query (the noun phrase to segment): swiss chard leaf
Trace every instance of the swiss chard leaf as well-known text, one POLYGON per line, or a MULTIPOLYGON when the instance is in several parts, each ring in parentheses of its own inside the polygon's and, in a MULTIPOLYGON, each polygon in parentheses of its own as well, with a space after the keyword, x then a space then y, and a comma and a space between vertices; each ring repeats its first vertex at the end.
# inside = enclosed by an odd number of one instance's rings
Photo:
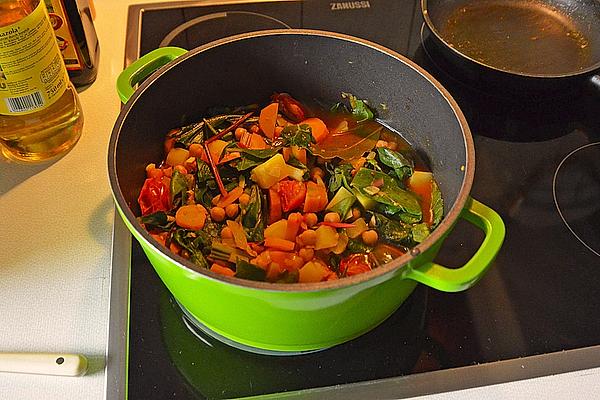
POLYGON ((279 138, 283 146, 289 147, 290 146, 300 146, 298 147, 308 148, 311 143, 314 143, 314 138, 313 138, 310 126, 306 124, 302 124, 298 125, 288 125, 283 129, 279 138))
POLYGON ((199 122, 190 124, 170 133, 169 137, 175 139, 175 143, 180 145, 183 147, 187 147, 193 143, 199 143, 203 142, 205 137, 203 128, 204 126, 204 122, 199 122))
POLYGON ((413 161, 409 159, 401 153, 392 150, 385 147, 378 147, 377 150, 379 161, 392 169, 400 182, 404 181, 404 179, 410 177, 412 174, 414 169, 414 165, 413 161))
POLYGON ((388 215, 401 214, 408 214, 413 217, 419 222, 422 217, 422 211, 417 198, 413 193, 403 189, 398 186, 394 179, 382 172, 372 170, 361 167, 352 180, 351 186, 357 190, 363 195, 366 196, 376 202, 384 205, 384 209, 388 215), (370 190, 375 187, 378 191, 370 190))
POLYGON ((182 229, 178 229, 173 233, 172 240, 186 250, 189 254, 189 260, 200 267, 208 269, 209 265, 206 259, 203 254, 201 244, 202 246, 202 241, 195 241, 198 237, 196 232, 188 230, 182 229))
POLYGON ((345 163, 336 165, 335 167, 330 163, 326 163, 326 168, 330 174, 330 178, 328 184, 328 188, 330 195, 336 193, 342 186, 351 191, 349 182, 352 181, 352 177, 351 172, 354 167, 350 164, 345 163))
POLYGON ((195 198, 196 202, 208 207, 212 207, 212 197, 210 193, 212 189, 216 188, 216 182, 212 174, 212 172, 208 164, 203 161, 199 158, 196 158, 197 166, 196 177, 195 198))
POLYGON ((173 225, 175 221, 168 221, 168 215, 163 211, 157 211, 157 212, 140 217, 139 221, 144 224, 147 231, 157 231, 155 230, 164 231, 169 231, 173 225))
POLYGON ((264 149, 249 149, 237 147, 233 147, 228 150, 242 153, 242 156, 247 155, 261 160, 270 158, 278 152, 278 149, 274 148, 264 149))
POLYGON ((299 280, 299 274, 298 270, 294 270, 288 271, 290 270, 285 270, 276 282, 279 283, 297 283, 299 280))
POLYGON ((263 203, 265 203, 262 193, 258 185, 252 185, 250 192, 250 199, 247 206, 242 209, 241 223, 245 231, 249 241, 256 242, 264 240, 263 231, 265 226, 263 214, 263 203))
POLYGON ((379 236, 379 240, 395 245, 412 246, 411 226, 395 221, 377 213, 373 213, 372 221, 379 236))
POLYGON ((187 196, 188 185, 188 181, 185 175, 176 170, 174 170, 172 174, 170 182, 170 186, 171 204, 175 207, 181 206, 186 204, 187 196))
POLYGON ((353 115, 359 122, 366 120, 373 119, 374 115, 372 111, 368 106, 364 100, 361 100, 349 93, 342 93, 342 97, 348 99, 349 103, 350 103, 351 111, 353 115))
POLYGON ((257 281, 265 281, 266 275, 266 271, 263 269, 240 258, 238 258, 236 264, 236 271, 234 276, 239 278, 257 281))
POLYGON ((368 253, 372 251, 374 247, 371 247, 363 243, 363 241, 357 238, 358 239, 349 239, 346 249, 347 252, 352 254, 359 253, 368 253))
POLYGON ((420 243, 425 240, 425 239, 430 233, 429 226, 425 223, 421 223, 413 226, 412 227, 411 232, 412 240, 417 243, 420 243))
POLYGON ((277 153, 278 149, 244 149, 236 147, 237 148, 230 148, 231 151, 238 151, 241 155, 240 159, 236 160, 233 164, 237 171, 244 171, 254 167, 264 162, 265 160, 270 158, 277 153))

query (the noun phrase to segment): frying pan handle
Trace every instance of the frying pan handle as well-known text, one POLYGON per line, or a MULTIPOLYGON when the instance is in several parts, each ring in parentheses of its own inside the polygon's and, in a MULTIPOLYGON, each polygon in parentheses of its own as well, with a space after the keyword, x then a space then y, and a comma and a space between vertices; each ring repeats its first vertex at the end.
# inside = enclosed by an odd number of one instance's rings
POLYGON ((457 292, 467 289, 472 286, 480 279, 491 264, 503 243, 505 235, 505 226, 501 218, 495 211, 474 199, 470 198, 462 211, 460 217, 484 231, 485 237, 482 243, 471 259, 462 267, 454 269, 448 268, 433 262, 429 262, 408 271, 406 277, 414 280, 436 289, 448 292, 457 292))
POLYGON ((134 86, 138 84, 156 70, 187 52, 187 50, 176 47, 163 47, 154 50, 141 57, 126 68, 121 72, 117 79, 117 91, 122 102, 126 103, 134 93, 134 86))

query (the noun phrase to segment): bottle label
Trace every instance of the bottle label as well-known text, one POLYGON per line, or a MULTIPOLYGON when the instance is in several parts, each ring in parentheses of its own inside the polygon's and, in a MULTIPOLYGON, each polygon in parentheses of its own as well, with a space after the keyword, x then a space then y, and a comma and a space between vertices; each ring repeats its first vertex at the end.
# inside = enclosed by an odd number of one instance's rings
POLYGON ((68 71, 78 71, 83 69, 83 64, 80 56, 78 53, 74 34, 66 12, 66 9, 62 0, 45 0, 46 5, 49 13, 51 23, 55 33, 66 67, 68 71))
POLYGON ((33 12, 17 22, 0 28, 0 114, 10 115, 25 114, 39 111, 49 106, 62 96, 69 84, 69 80, 43 0, 38 5, 33 12))

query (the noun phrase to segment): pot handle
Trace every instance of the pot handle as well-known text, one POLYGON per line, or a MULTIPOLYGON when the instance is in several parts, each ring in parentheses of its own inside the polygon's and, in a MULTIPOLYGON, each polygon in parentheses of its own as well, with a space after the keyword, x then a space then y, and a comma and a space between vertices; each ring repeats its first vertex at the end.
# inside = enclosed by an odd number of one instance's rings
POLYGON ((153 50, 141 57, 126 68, 118 75, 116 86, 121 102, 126 103, 135 92, 134 86, 141 82, 152 73, 173 60, 186 53, 187 50, 176 47, 164 47, 153 50))
POLYGON ((471 259, 462 267, 454 269, 448 268, 433 262, 428 262, 408 271, 406 277, 436 289, 447 292, 456 292, 465 290, 474 285, 483 275, 495 258, 504 240, 505 234, 505 226, 500 216, 492 209, 474 199, 469 198, 461 213, 460 217, 484 231, 485 237, 482 243, 471 259))

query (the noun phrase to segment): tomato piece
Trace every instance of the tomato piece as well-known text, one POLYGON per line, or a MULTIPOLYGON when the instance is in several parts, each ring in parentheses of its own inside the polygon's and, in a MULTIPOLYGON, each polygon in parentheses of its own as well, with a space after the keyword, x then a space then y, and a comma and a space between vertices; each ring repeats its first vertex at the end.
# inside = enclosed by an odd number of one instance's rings
POLYGON ((306 197, 303 210, 305 212, 318 212, 323 211, 326 207, 328 203, 327 190, 324 185, 321 185, 314 182, 307 182, 306 197))
POLYGON ((159 211, 167 211, 171 208, 170 199, 170 191, 169 186, 164 183, 162 179, 158 178, 147 178, 145 181, 138 198, 138 203, 140 207, 142 215, 150 214, 159 211))
POLYGON ((339 271, 341 276, 351 276, 370 271, 372 268, 368 258, 368 255, 363 253, 358 254, 353 254, 345 258, 340 261, 339 271))
POLYGON ((272 224, 282 219, 282 209, 281 200, 279 195, 277 191, 272 187, 268 189, 269 198, 269 219, 267 223, 272 224))
POLYGON ((305 199, 307 189, 304 183, 293 180, 283 180, 279 182, 279 187, 278 192, 281 202, 283 211, 286 212, 300 208, 305 199))

